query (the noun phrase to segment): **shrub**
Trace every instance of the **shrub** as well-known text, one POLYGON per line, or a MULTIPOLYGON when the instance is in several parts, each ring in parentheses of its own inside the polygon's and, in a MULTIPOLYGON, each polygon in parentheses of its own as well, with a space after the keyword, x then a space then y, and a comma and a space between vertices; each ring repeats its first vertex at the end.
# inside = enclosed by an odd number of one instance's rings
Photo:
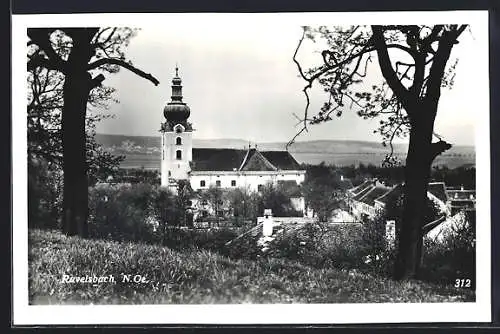
POLYGON ((318 268, 322 268, 333 267, 341 269, 358 268, 362 260, 360 251, 361 231, 359 225, 330 225, 318 223, 316 224, 306 224, 293 227, 288 226, 284 228, 282 233, 277 234, 276 239, 272 241, 267 256, 280 257, 298 261, 304 264, 318 268))
POLYGON ((472 283, 471 287, 475 288, 475 269, 476 265, 475 238, 475 213, 464 213, 463 218, 456 221, 456 224, 452 225, 445 232, 442 239, 436 239, 424 238, 424 250, 420 275, 423 280, 442 282, 449 284, 453 282, 457 279, 470 279, 472 283))
POLYGON ((90 209, 89 222, 89 234, 91 238, 107 239, 119 241, 135 241, 160 244, 177 249, 200 248, 214 250, 222 247, 228 241, 236 237, 238 233, 231 228, 223 228, 200 230, 187 229, 179 226, 179 220, 183 218, 180 212, 185 205, 183 200, 179 200, 179 196, 175 196, 169 191, 163 188, 146 184, 139 184, 125 185, 103 185, 92 188, 89 193, 89 205, 90 209))
POLYGON ((134 241, 157 242, 159 237, 155 224, 151 224, 149 219, 153 215, 153 202, 155 194, 155 190, 152 186, 144 184, 138 184, 134 185, 96 186, 89 191, 89 236, 96 238, 104 238, 122 241, 134 241))
POLYGON ((250 235, 240 239, 226 250, 225 254, 235 258, 254 259, 258 257, 267 257, 284 258, 296 261, 315 268, 334 268, 347 270, 358 269, 379 275, 390 276, 395 256, 393 250, 386 247, 385 240, 385 224, 380 220, 367 221, 363 224, 350 224, 334 225, 318 223, 314 224, 292 225, 283 226, 275 235, 275 239, 268 244, 268 249, 264 254, 257 245, 260 236, 250 235))
POLYGON ((30 158, 28 161, 28 221, 29 227, 46 228, 60 228, 60 220, 62 204, 62 172, 56 164, 47 162, 42 159, 36 159, 30 158))
POLYGON ((363 259, 360 267, 371 272, 382 275, 389 276, 392 274, 395 259, 396 255, 394 247, 389 245, 386 236, 386 229, 387 219, 385 215, 377 215, 372 219, 365 219, 362 226, 361 239, 359 246, 360 255, 363 259))

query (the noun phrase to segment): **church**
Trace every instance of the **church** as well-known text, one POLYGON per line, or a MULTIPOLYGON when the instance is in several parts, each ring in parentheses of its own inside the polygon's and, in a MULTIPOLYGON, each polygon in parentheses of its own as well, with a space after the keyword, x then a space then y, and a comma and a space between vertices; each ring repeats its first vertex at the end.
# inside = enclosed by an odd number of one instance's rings
POLYGON ((251 191, 258 191, 268 182, 299 185, 304 181, 306 172, 288 151, 261 151, 254 147, 250 147, 243 149, 219 148, 193 148, 193 127, 189 120, 191 111, 188 105, 183 101, 182 82, 176 66, 175 76, 172 80, 172 88, 171 100, 164 108, 165 121, 161 125, 161 186, 174 188, 178 180, 188 180, 193 190, 202 190, 214 186, 225 189, 238 188, 246 188, 251 191))

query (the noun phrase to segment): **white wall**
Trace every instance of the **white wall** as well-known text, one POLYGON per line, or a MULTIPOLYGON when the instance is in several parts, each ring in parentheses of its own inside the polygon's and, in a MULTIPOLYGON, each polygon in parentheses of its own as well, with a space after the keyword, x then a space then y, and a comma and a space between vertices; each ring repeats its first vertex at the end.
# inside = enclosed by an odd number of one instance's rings
POLYGON ((190 168, 189 162, 192 160, 192 132, 187 132, 177 133, 173 130, 168 132, 163 132, 161 142, 162 146, 161 159, 161 184, 165 187, 168 183, 168 178, 181 179, 187 179, 190 168), (177 161, 176 154, 177 149, 182 152, 182 159, 178 160, 177 161), (180 137, 182 141, 180 145, 176 145, 176 137, 180 137), (170 170, 170 176, 168 175, 170 170))
POLYGON ((264 185, 270 182, 275 182, 279 180, 293 180, 300 184, 304 181, 305 175, 305 171, 299 171, 255 172, 240 172, 236 171, 232 172, 207 172, 195 171, 191 173, 190 180, 193 190, 204 189, 208 189, 211 185, 216 186, 216 181, 220 181, 220 188, 238 188, 245 187, 249 189, 249 191, 258 191, 258 185, 264 185), (200 184, 201 180, 205 181, 205 185, 203 188, 200 184), (230 181, 236 181, 236 185, 232 186, 230 181))

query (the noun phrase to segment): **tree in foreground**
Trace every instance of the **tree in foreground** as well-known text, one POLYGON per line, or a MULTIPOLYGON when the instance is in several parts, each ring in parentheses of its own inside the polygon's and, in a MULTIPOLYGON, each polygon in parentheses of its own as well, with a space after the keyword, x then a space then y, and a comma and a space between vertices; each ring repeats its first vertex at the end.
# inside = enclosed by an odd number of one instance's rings
MULTIPOLYGON (((28 99, 27 103, 28 145, 28 156, 30 166, 45 162, 51 170, 62 170, 63 158, 61 120, 61 116, 63 105, 63 93, 64 77, 62 73, 40 67, 28 71, 28 99)), ((102 85, 90 91, 86 122, 86 155, 88 170, 89 183, 93 184, 98 181, 106 180, 108 176, 116 176, 120 162, 124 160, 124 156, 115 156, 104 150, 102 146, 96 142, 96 126, 98 122, 113 115, 105 113, 111 102, 116 102, 113 97, 114 89, 102 85)))
POLYGON ((27 68, 29 72, 39 68, 56 71, 62 74, 64 79, 62 91, 63 101, 61 117, 62 156, 64 180, 63 193, 63 232, 69 235, 77 234, 86 238, 88 232, 88 177, 86 129, 87 111, 90 94, 94 89, 102 85, 105 77, 101 72, 116 73, 122 67, 158 85, 159 81, 150 74, 144 72, 133 66, 131 62, 125 60, 123 48, 127 46, 135 31, 128 28, 32 28, 28 29, 28 49, 27 68))
POLYGON ((352 110, 365 119, 381 116, 380 125, 376 131, 383 137, 383 144, 391 146, 391 153, 386 158, 386 163, 390 164, 395 162, 392 152, 392 142, 395 137, 410 136, 405 168, 405 202, 394 277, 399 279, 416 277, 420 266, 423 241, 422 229, 432 162, 439 155, 452 147, 434 132, 434 124, 442 87, 453 85, 454 71, 457 62, 449 62, 452 51, 467 25, 405 26, 375 26, 321 27, 317 29, 305 27, 293 57, 299 72, 306 84, 303 90, 306 100, 304 115, 300 120, 303 126, 289 144, 310 125, 333 120, 332 115, 341 116, 344 111, 352 110), (325 44, 321 54, 322 62, 306 71, 297 59, 298 52, 305 38, 315 40, 319 38, 325 44), (310 98, 309 92, 314 82, 318 82, 329 96, 319 112, 311 117, 309 113, 310 98), (367 74, 375 69, 370 64, 375 57, 383 79, 380 84, 370 84, 367 74), (433 143, 433 136, 439 140, 433 143))

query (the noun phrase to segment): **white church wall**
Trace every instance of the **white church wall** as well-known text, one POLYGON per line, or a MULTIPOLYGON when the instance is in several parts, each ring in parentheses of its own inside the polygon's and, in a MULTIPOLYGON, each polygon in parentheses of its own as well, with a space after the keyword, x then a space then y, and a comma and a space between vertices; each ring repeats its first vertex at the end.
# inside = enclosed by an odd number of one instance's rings
POLYGON ((292 180, 300 184, 304 181, 305 171, 295 171, 261 172, 251 172, 227 171, 221 172, 209 171, 205 172, 199 171, 195 171, 190 174, 191 186, 193 190, 204 189, 208 189, 211 185, 216 186, 218 181, 220 182, 219 186, 222 188, 238 188, 242 187, 247 188, 251 191, 258 191, 259 185, 264 185, 270 182, 275 182, 279 180, 292 180), (204 181, 204 186, 201 185, 201 181, 204 181))
POLYGON ((192 132, 187 132, 183 131, 179 133, 175 131, 162 132, 162 149, 161 172, 161 185, 168 185, 168 178, 181 179, 187 179, 190 168, 189 161, 192 161, 192 132), (181 159, 177 159, 177 151, 181 151, 181 159), (181 139, 180 144, 177 144, 177 138, 181 139))

